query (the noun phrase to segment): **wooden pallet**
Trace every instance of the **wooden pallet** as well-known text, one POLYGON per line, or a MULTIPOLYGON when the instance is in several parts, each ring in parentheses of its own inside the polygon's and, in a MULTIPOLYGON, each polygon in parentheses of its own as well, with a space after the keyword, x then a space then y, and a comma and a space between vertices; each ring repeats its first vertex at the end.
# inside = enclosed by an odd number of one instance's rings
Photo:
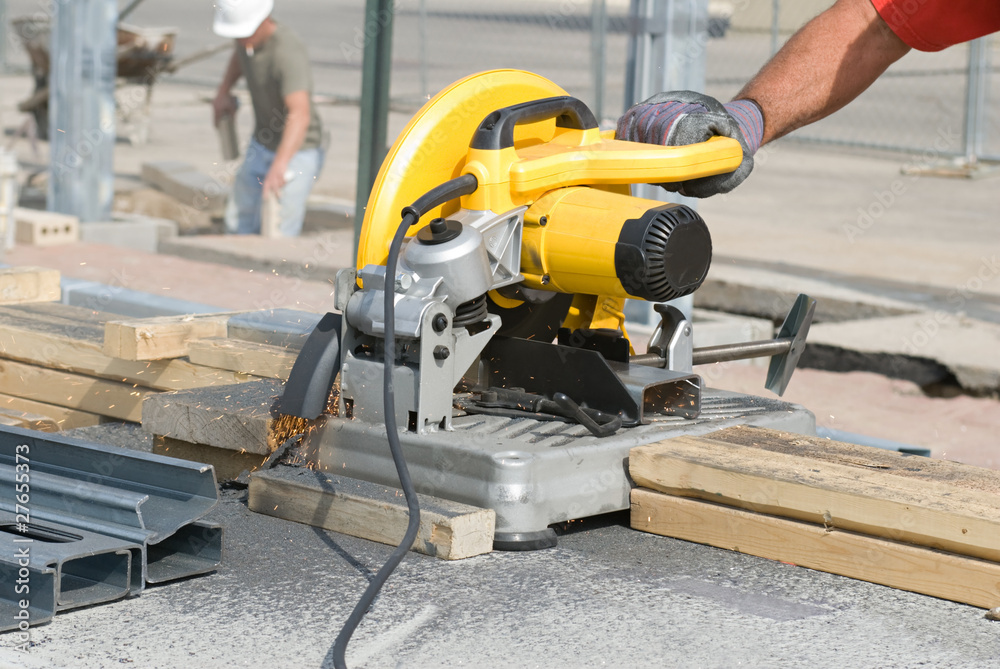
POLYGON ((944 461, 759 428, 737 427, 698 437, 682 437, 632 449, 629 462, 630 474, 639 487, 632 492, 631 525, 637 529, 732 550, 986 608, 1000 606, 1000 472, 944 461))

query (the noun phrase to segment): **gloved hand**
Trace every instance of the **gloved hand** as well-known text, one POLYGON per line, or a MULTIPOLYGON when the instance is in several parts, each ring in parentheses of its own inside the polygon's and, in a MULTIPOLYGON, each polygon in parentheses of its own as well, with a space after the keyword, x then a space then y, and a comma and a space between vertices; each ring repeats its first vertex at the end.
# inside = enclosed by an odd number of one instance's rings
POLYGON ((729 192, 743 181, 753 169, 753 156, 763 140, 763 114, 755 102, 748 100, 737 100, 723 105, 712 97, 689 91, 660 93, 632 106, 617 122, 616 139, 671 146, 680 146, 703 142, 717 134, 738 140, 743 149, 743 161, 737 169, 730 173, 678 182, 659 184, 665 189, 685 196, 703 198, 716 194, 729 192))

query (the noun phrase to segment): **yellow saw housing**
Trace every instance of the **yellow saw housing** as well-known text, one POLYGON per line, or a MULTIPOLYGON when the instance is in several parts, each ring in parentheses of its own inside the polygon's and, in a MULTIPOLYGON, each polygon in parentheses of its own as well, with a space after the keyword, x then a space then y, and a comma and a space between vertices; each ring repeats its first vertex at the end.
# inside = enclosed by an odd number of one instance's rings
MULTIPOLYGON (((357 265, 384 264, 402 209, 435 186, 464 174, 474 174, 479 184, 475 192, 430 213, 423 221, 446 216, 460 208, 501 213, 526 205, 522 244, 521 267, 525 287, 578 295, 567 323, 571 327, 622 327, 621 305, 625 297, 664 301, 693 291, 702 281, 711 256, 711 244, 705 224, 690 208, 630 197, 629 184, 673 182, 730 172, 743 160, 739 142, 719 136, 692 146, 667 147, 622 141, 601 134, 589 109, 546 78, 520 70, 495 70, 473 75, 450 85, 422 107, 398 137, 382 165, 367 205, 358 250, 357 265)), ((490 298, 502 312, 520 303, 492 292, 490 298)))

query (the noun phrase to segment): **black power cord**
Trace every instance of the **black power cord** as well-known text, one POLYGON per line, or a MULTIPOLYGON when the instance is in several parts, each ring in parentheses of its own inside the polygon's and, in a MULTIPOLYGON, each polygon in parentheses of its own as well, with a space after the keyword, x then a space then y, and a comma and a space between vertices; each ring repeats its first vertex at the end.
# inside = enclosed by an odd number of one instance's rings
POLYGON ((393 237, 386 262, 384 293, 384 377, 383 400, 386 432, 390 450, 408 506, 409 516, 407 529, 402 540, 370 582, 337 636, 333 649, 333 661, 336 669, 347 669, 345 654, 348 642, 384 584, 414 543, 419 528, 420 512, 415 490, 402 452, 395 413, 393 374, 395 364, 394 301, 394 280, 400 248, 409 228, 430 210, 460 196, 470 194, 476 190, 478 183, 475 175, 467 174, 444 183, 428 192, 402 211, 402 220, 393 237))

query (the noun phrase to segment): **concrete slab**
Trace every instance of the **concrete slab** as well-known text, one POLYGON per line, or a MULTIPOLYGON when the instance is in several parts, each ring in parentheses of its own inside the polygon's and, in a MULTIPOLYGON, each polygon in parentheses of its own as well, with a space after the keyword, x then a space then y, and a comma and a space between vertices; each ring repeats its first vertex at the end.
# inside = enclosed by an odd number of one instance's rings
POLYGON ((131 290, 204 304, 217 305, 224 310, 254 310, 284 307, 326 313, 333 305, 333 285, 325 281, 315 281, 295 276, 279 276, 273 273, 236 268, 168 255, 157 255, 146 252, 97 244, 79 243, 49 247, 18 246, 7 253, 4 259, 9 265, 35 265, 60 270, 62 276, 96 282, 108 287, 94 302, 78 305, 99 310, 123 290, 131 290))
POLYGON ((353 200, 319 195, 313 195, 308 200, 306 213, 303 225, 303 234, 322 230, 339 229, 349 229, 353 230, 355 214, 355 205, 353 200))
POLYGON ((918 314, 841 323, 816 324, 810 331, 807 351, 801 364, 838 371, 866 370, 879 372, 891 377, 908 379, 922 385, 946 380, 950 374, 965 391, 977 394, 996 394, 1000 389, 1000 325, 952 315, 945 312, 925 312, 918 314))
POLYGON ((161 243, 159 249, 160 253, 175 255, 188 259, 271 273, 278 276, 304 280, 334 282, 338 269, 353 266, 353 229, 341 229, 294 238, 267 238, 256 235, 204 235, 193 237, 180 237, 161 243))
POLYGON ((696 306, 725 312, 757 316, 782 322, 798 294, 805 293, 817 300, 815 321, 841 321, 897 315, 916 312, 921 308, 908 302, 886 298, 860 290, 838 286, 828 281, 807 278, 791 273, 753 267, 716 260, 705 282, 694 296, 696 306))

